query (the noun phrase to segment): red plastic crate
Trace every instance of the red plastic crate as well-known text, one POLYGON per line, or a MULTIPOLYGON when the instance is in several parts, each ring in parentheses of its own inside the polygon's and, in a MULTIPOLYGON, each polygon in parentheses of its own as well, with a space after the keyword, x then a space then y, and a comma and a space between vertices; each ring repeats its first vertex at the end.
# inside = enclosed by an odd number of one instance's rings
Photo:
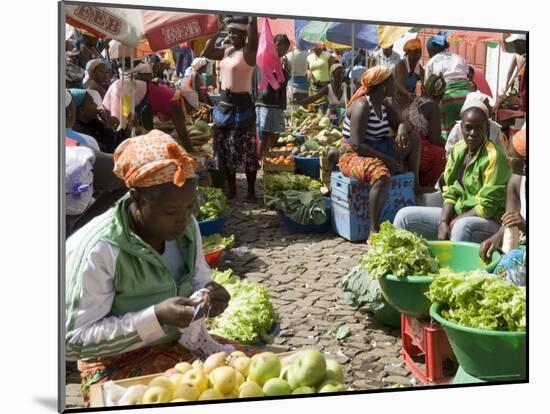
POLYGON ((402 314, 401 317, 401 329, 403 357, 407 366, 421 383, 428 385, 431 384, 445 384, 451 382, 454 376, 444 376, 443 362, 447 359, 452 360, 456 364, 456 359, 448 341, 447 337, 441 325, 434 321, 424 321, 402 314), (412 358, 424 356, 426 369, 422 369, 412 358))

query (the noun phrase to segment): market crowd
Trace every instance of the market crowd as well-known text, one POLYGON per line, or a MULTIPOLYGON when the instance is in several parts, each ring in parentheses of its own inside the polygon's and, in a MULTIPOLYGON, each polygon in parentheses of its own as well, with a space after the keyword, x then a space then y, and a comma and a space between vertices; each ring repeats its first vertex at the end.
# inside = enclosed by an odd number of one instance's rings
MULTIPOLYGON (((379 229, 381 212, 388 196, 392 176, 412 170, 419 205, 400 209, 393 224, 416 232, 428 239, 481 242, 480 255, 486 260, 502 248, 507 228, 519 232, 517 246, 526 231, 526 127, 512 135, 496 122, 495 115, 504 98, 493 99, 476 88, 474 71, 461 56, 450 52, 445 35, 435 35, 424 44, 417 38, 406 41, 402 57, 389 44, 374 50, 331 50, 319 45, 304 50, 294 47, 284 33, 272 37, 280 65, 270 73, 261 72, 258 52, 259 37, 256 17, 229 16, 224 20, 225 36, 216 35, 203 42, 189 43, 133 61, 110 55, 109 39, 98 39, 90 33, 75 30, 66 43, 66 118, 67 325, 67 357, 78 359, 84 382, 89 385, 97 372, 110 378, 118 371, 126 373, 138 366, 142 375, 171 367, 184 350, 177 338, 194 317, 194 306, 208 294, 212 316, 226 309, 229 297, 225 289, 209 279, 210 270, 203 259, 200 229, 192 214, 198 178, 204 167, 194 159, 195 150, 186 123, 206 107, 212 128, 214 161, 226 177, 228 198, 237 197, 236 173, 246 173, 248 202, 256 201, 255 185, 261 157, 277 144, 278 135, 287 130, 285 115, 291 106, 301 105, 313 112, 324 112, 344 134, 340 147, 329 154, 335 168, 370 187, 369 212, 372 232, 379 229), (279 87, 260 88, 263 79, 276 75, 280 79, 279 87), (159 123, 172 123, 175 131, 172 136, 154 128, 159 123), (423 47, 430 57, 422 64, 423 47)), ((513 35, 507 39, 517 54, 506 85, 519 91, 522 110, 526 112, 526 40, 524 35, 513 35)))

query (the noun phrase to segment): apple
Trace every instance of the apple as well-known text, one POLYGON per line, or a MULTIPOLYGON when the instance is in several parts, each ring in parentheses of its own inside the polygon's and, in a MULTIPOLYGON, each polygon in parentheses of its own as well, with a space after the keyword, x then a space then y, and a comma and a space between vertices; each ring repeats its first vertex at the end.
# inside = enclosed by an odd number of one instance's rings
POLYGON ((246 356, 241 356, 243 357, 239 357, 232 361, 232 366, 244 376, 248 376, 248 375, 250 364, 251 359, 250 358, 246 356))
POLYGON ((183 374, 194 367, 189 363, 187 362, 182 362, 177 364, 176 364, 174 368, 183 374))
POLYGON ((236 377, 236 386, 237 390, 245 381, 245 378, 241 372, 237 371, 235 371, 236 377))
POLYGON ((151 380, 148 385, 149 387, 159 385, 157 386, 162 386, 168 389, 170 393, 172 393, 174 389, 174 385, 170 379, 164 376, 158 376, 151 380))
POLYGON ((201 393, 208 388, 208 378, 202 369, 197 369, 195 368, 188 371, 183 375, 182 382, 186 382, 191 384, 195 386, 200 393, 201 393))
POLYGON ((209 379, 212 384, 214 388, 222 394, 226 395, 230 393, 236 386, 237 380, 236 371, 230 367, 225 366, 216 368, 209 374, 209 379))
POLYGON ((326 371, 326 362, 322 353, 314 349, 309 349, 300 352, 295 361, 293 371, 297 383, 301 386, 315 386, 325 379, 326 371))
POLYGON ((239 388, 239 398, 246 398, 259 397, 264 396, 264 393, 262 389, 256 382, 250 381, 245 381, 239 388))
POLYGON ((177 369, 173 368, 170 368, 164 372, 164 375, 169 378, 171 376, 175 374, 180 373, 177 369))
POLYGON ((173 399, 169 402, 173 403, 178 402, 186 402, 188 401, 182 398, 175 398, 177 399, 173 399))
POLYGON ((247 356, 244 352, 240 351, 234 351, 230 354, 231 358, 232 358, 245 357, 247 356))
POLYGON ((220 392, 213 388, 210 388, 206 390, 200 395, 199 400, 217 400, 222 399, 225 397, 220 392))
POLYGON ((154 385, 149 387, 148 387, 143 396, 142 400, 144 404, 148 404, 165 403, 170 401, 172 396, 171 395, 171 391, 167 387, 160 385, 154 385))
POLYGON ((345 390, 345 386, 342 384, 335 385, 329 384, 327 384, 320 388, 319 389, 318 393, 338 392, 346 391, 345 390))
POLYGON ((288 383, 284 379, 278 378, 271 378, 265 383, 263 387, 263 391, 266 396, 287 395, 291 394, 291 389, 288 383))
POLYGON ((295 372, 295 368, 294 366, 290 366, 287 371, 286 374, 287 379, 285 379, 291 388, 293 390, 299 387, 301 385, 297 382, 295 372))
POLYGON ((191 364, 192 366, 192 368, 197 369, 204 370, 204 365, 202 361, 198 359, 191 364))
POLYGON ((292 394, 315 394, 315 389, 311 387, 303 386, 305 387, 299 387, 292 391, 292 394))
POLYGON ((325 380, 334 380, 340 383, 344 383, 344 370, 342 366, 336 361, 331 359, 326 359, 326 371, 325 380))
POLYGON ((204 363, 204 371, 206 374, 210 374, 214 369, 225 365, 228 354, 225 352, 219 352, 209 356, 204 363))
POLYGON ((273 352, 264 352, 255 355, 251 358, 248 375, 248 379, 257 382, 261 387, 270 379, 279 377, 281 369, 281 363, 278 357, 273 352))
POLYGON ((186 401, 196 401, 199 397, 200 394, 196 386, 187 382, 181 382, 175 389, 172 395, 172 398, 182 399, 186 401))
POLYGON ((178 372, 170 376, 169 379, 172 383, 175 389, 176 386, 182 381, 183 375, 183 374, 178 371, 178 372))

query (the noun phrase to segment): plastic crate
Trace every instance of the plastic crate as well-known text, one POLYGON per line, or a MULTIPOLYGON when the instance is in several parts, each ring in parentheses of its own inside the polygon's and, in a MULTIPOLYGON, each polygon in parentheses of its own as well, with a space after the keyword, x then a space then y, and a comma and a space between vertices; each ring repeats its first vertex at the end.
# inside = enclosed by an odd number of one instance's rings
POLYGON ((402 353, 406 365, 420 382, 427 385, 432 384, 445 384, 450 383, 455 375, 445 376, 444 371, 444 360, 452 361, 453 368, 458 368, 457 362, 444 330, 437 322, 431 321, 423 321, 401 314, 401 321, 402 353), (423 369, 416 363, 414 359, 424 355, 425 365, 425 369, 423 369))
MULTIPOLYGON (((369 187, 353 178, 347 177, 339 172, 332 172, 331 177, 331 194, 333 214, 333 230, 342 237, 350 241, 366 240, 370 232, 369 205, 369 187)), ((405 173, 392 176, 391 185, 386 203, 381 215, 381 221, 392 221, 400 208, 417 204, 414 192, 414 173, 405 173)))
POLYGON ((294 156, 296 169, 297 174, 305 175, 315 179, 320 179, 320 157, 310 157, 312 158, 294 156))

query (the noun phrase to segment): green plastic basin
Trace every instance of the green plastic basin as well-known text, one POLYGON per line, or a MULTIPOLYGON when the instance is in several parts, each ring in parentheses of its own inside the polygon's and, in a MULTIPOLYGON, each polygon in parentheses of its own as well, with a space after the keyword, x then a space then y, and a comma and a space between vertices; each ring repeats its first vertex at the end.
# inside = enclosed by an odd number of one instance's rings
MULTIPOLYGON (((428 319, 431 303, 425 295, 432 281, 432 276, 410 276, 400 277, 393 275, 387 275, 379 280, 382 293, 387 302, 400 312, 419 319, 428 319)), ((490 264, 484 263, 479 256, 479 244, 464 242, 440 241, 428 241, 431 257, 438 257, 441 267, 448 267, 452 270, 458 272, 482 269, 491 272, 497 266, 500 256, 497 252, 494 253, 490 264)))
POLYGON ((401 313, 392 306, 389 303, 385 302, 383 307, 373 312, 374 318, 380 323, 387 326, 399 328, 401 325, 401 313))
POLYGON ((462 369, 468 374, 484 381, 523 380, 526 374, 526 332, 491 331, 471 328, 458 325, 441 317, 439 304, 433 304, 430 309, 430 316, 443 326, 452 349, 462 369))

